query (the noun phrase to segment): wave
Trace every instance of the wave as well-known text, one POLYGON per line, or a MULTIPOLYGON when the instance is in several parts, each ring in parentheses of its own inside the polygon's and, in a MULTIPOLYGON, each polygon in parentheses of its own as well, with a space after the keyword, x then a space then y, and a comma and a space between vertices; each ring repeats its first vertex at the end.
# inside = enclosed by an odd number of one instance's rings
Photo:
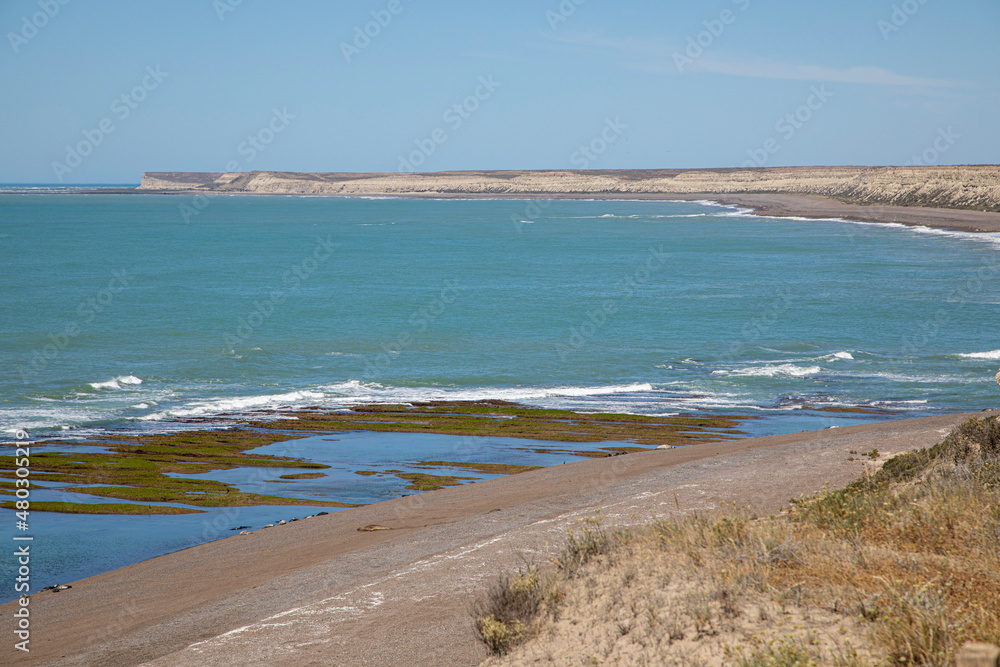
POLYGON ((763 366, 759 366, 730 370, 719 370, 711 371, 713 375, 741 376, 756 377, 772 377, 780 375, 795 377, 802 377, 816 374, 822 372, 822 368, 818 366, 811 366, 803 367, 785 363, 787 364, 768 364, 763 366))
POLYGON ((987 352, 969 353, 962 353, 955 355, 960 358, 973 359, 1000 360, 1000 349, 987 352))
POLYGON ((1000 246, 1000 233, 967 232, 963 231, 937 228, 920 225, 907 225, 900 223, 869 222, 846 219, 838 219, 837 221, 855 225, 860 225, 887 228, 920 234, 949 237, 957 239, 988 243, 994 246, 1000 246))
POLYGON ((144 421, 162 421, 171 419, 230 414, 240 414, 247 411, 290 406, 312 402, 326 398, 322 392, 304 390, 277 394, 222 398, 214 398, 190 402, 183 406, 173 408, 139 417, 144 421))
POLYGON ((104 382, 92 382, 88 383, 90 387, 98 390, 105 389, 121 389, 125 386, 134 386, 142 384, 143 380, 131 374, 124 376, 120 376, 104 382))
POLYGON ((173 419, 241 413, 251 411, 319 404, 325 407, 332 407, 370 403, 409 403, 444 400, 449 401, 504 400, 513 402, 552 399, 576 399, 632 393, 646 393, 654 391, 653 385, 648 383, 636 383, 625 385, 508 388, 486 387, 465 389, 449 388, 384 386, 377 383, 366 383, 354 380, 310 389, 282 393, 233 397, 219 397, 196 401, 143 416, 138 419, 149 421, 165 421, 173 419))
POLYGON ((350 399, 354 402, 419 402, 440 400, 459 401, 494 400, 521 401, 557 398, 582 398, 653 392, 655 387, 649 383, 636 383, 615 385, 539 387, 491 387, 457 388, 415 387, 384 386, 380 384, 350 381, 345 383, 325 386, 318 389, 331 393, 335 397, 350 399))

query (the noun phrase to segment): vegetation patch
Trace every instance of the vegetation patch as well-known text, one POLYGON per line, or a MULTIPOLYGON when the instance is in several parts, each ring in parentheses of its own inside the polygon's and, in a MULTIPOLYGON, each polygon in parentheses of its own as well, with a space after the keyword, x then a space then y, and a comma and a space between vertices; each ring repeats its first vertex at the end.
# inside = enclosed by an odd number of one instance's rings
MULTIPOLYGON (((229 429, 222 430, 136 437, 110 436, 106 444, 111 451, 98 453, 36 451, 31 458, 33 480, 62 482, 81 485, 102 485, 68 487, 66 491, 144 502, 171 502, 204 507, 263 505, 296 505, 353 506, 342 503, 306 501, 288 498, 242 493, 230 485, 217 481, 168 476, 164 473, 191 474, 249 466, 325 469, 329 466, 287 457, 277 457, 245 453, 250 449, 301 436, 288 434, 229 429)), ((82 507, 75 513, 143 513, 122 510, 130 505, 67 503, 49 503, 50 511, 60 511, 60 507, 82 507)), ((0 477, 13 479, 16 468, 14 456, 0 456, 0 477)), ((42 503, 32 503, 33 508, 42 503)))
POLYGON ((734 428, 747 417, 720 416, 703 418, 657 417, 621 414, 582 414, 569 411, 531 408, 504 401, 459 402, 427 402, 408 405, 382 405, 354 407, 348 412, 299 412, 292 415, 293 419, 253 423, 256 428, 290 431, 328 432, 333 431, 373 431, 445 434, 449 435, 505 437, 574 442, 628 441, 637 445, 686 444, 730 438, 743 433, 734 428))
MULTIPOLYGON (((320 470, 331 467, 294 458, 247 453, 258 447, 315 434, 358 430, 476 436, 495 436, 573 442, 629 442, 635 445, 610 446, 596 452, 565 450, 572 456, 601 457, 662 444, 684 444, 729 438, 737 434, 738 417, 668 418, 615 414, 580 414, 569 411, 531 408, 503 401, 431 402, 402 405, 358 406, 349 411, 325 412, 309 408, 287 418, 218 430, 136 436, 107 436, 97 443, 109 451, 97 453, 36 451, 32 457, 32 480, 65 482, 73 485, 68 491, 143 502, 174 502, 200 507, 319 504, 340 507, 354 506, 344 503, 310 501, 240 492, 233 486, 220 482, 184 476, 242 467, 259 467, 320 470)), ((356 471, 360 476, 394 474, 410 483, 406 489, 423 491, 458 485, 477 478, 392 471, 356 471)), ((417 467, 447 467, 489 474, 514 474, 536 467, 485 463, 423 462, 417 467)), ((0 495, 8 495, 16 468, 14 456, 0 456, 0 495)), ((322 472, 300 472, 283 475, 275 483, 324 477, 322 472)), ((51 443, 71 446, 79 443, 51 443)), ((98 509, 106 505, 87 505, 98 509)))
POLYGON ((627 531, 604 527, 595 519, 570 533, 566 547, 551 556, 549 566, 533 572, 537 586, 528 605, 511 592, 500 593, 513 579, 504 579, 483 594, 475 616, 478 635, 495 656, 487 664, 520 664, 537 661, 565 664, 601 664, 870 665, 953 665, 956 651, 968 640, 1000 644, 1000 502, 1000 423, 993 417, 967 421, 935 447, 891 458, 880 470, 840 490, 799 499, 778 515, 761 518, 737 509, 709 516, 699 514, 659 521, 627 531))
POLYGON ((313 501, 240 492, 225 484, 215 482, 216 486, 203 485, 193 488, 183 486, 163 487, 147 486, 135 487, 128 486, 118 487, 113 486, 70 488, 64 490, 97 496, 144 502, 170 502, 205 507, 237 507, 271 505, 311 505, 341 507, 353 507, 358 505, 328 501, 313 501))
POLYGON ((421 491, 428 491, 437 490, 446 487, 457 486, 462 485, 466 481, 476 481, 480 478, 470 477, 431 475, 422 473, 402 472, 394 472, 395 476, 399 478, 410 482, 405 489, 421 491))
MULTIPOLYGON (((204 513, 203 510, 188 508, 164 506, 117 503, 88 504, 84 503, 37 501, 31 501, 31 511, 68 513, 75 514, 106 514, 129 515, 173 515, 197 513, 204 513)), ((0 504, 4 509, 15 509, 14 502, 5 502, 0 504)))
POLYGON ((506 464, 486 463, 449 462, 445 461, 425 461, 415 465, 415 467, 442 468, 449 468, 464 469, 485 474, 506 475, 516 474, 532 470, 540 469, 540 466, 506 464))

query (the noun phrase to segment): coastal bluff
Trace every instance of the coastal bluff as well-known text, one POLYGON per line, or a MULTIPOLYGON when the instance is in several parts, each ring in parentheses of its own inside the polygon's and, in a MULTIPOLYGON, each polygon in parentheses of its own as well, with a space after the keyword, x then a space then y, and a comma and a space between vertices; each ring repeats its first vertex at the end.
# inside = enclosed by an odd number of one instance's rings
POLYGON ((779 195, 818 196, 853 205, 939 208, 1000 212, 1000 165, 978 165, 974 166, 900 167, 784 167, 752 169, 550 170, 526 171, 460 171, 425 173, 325 173, 260 171, 219 173, 183 172, 146 172, 137 191, 167 193, 386 196, 516 197, 533 198, 566 197, 681 199, 716 196, 779 195))

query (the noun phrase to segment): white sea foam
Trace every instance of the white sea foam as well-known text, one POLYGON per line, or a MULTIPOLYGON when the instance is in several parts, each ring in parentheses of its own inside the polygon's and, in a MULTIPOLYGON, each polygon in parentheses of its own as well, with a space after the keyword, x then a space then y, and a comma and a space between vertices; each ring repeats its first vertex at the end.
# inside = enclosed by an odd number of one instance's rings
POLYGON ((440 400, 456 400, 467 401, 496 399, 513 401, 565 397, 573 398, 603 396, 630 393, 640 393, 655 391, 650 383, 636 383, 624 385, 542 387, 519 387, 511 388, 491 387, 459 388, 449 389, 429 387, 386 387, 376 383, 362 383, 355 380, 345 383, 320 387, 324 391, 357 401, 388 402, 402 402, 440 400))
POLYGON ((117 389, 122 388, 116 379, 111 380, 102 382, 93 382, 89 383, 92 388, 100 390, 101 389, 117 389))
POLYGON ((887 223, 858 221, 842 218, 841 222, 858 225, 889 228, 914 233, 947 237, 978 242, 985 242, 995 246, 1000 246, 1000 233, 967 232, 963 231, 937 228, 918 225, 906 225, 899 223, 887 223))
POLYGON ((961 353, 956 356, 961 358, 993 360, 1000 360, 1000 349, 987 352, 969 353, 961 353))
POLYGON ((429 387, 388 387, 375 383, 353 381, 287 393, 232 397, 220 397, 192 402, 140 417, 148 421, 243 413, 257 410, 320 404, 327 408, 368 403, 404 403, 443 400, 455 401, 496 400, 521 401, 538 401, 564 399, 580 399, 629 393, 645 393, 655 391, 650 383, 585 387, 568 386, 564 387, 496 388, 492 387, 461 389, 448 389, 429 387))
POLYGON ((326 398, 326 394, 316 391, 294 391, 285 393, 209 399, 191 402, 185 405, 140 417, 144 420, 168 420, 172 418, 185 418, 199 416, 229 414, 238 414, 251 410, 298 405, 321 400, 326 398))
POLYGON ((821 372, 822 368, 818 366, 811 366, 803 367, 790 364, 766 364, 768 365, 750 367, 731 370, 717 370, 712 373, 716 375, 743 376, 760 377, 772 377, 780 375, 795 377, 802 377, 816 374, 821 372))
POLYGON ((850 224, 889 228, 923 234, 927 234, 988 243, 1000 247, 1000 233, 967 232, 958 230, 944 229, 919 225, 907 225, 900 223, 894 223, 859 221, 841 217, 817 218, 797 216, 780 216, 758 215, 754 213, 754 209, 723 204, 717 201, 699 200, 691 203, 736 210, 718 214, 723 217, 737 217, 758 218, 763 217, 782 220, 810 222, 836 222, 850 224))
POLYGON ((835 359, 846 360, 853 360, 856 358, 850 352, 846 351, 842 351, 834 353, 828 357, 831 360, 835 359))
POLYGON ((93 389, 120 389, 124 386, 133 385, 139 385, 143 383, 141 379, 130 374, 126 376, 120 376, 108 381, 100 382, 94 382, 88 383, 93 389))

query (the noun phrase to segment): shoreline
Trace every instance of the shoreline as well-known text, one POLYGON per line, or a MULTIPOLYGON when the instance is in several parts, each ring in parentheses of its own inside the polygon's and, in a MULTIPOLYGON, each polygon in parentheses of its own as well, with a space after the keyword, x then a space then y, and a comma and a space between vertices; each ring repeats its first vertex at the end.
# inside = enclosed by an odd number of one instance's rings
MULTIPOLYGON (((73 583, 73 588, 61 593, 40 592, 32 595, 32 664, 185 665, 222 665, 238 651, 247 664, 359 664, 366 659, 382 664, 412 664, 412 655, 423 655, 437 664, 470 664, 486 656, 473 634, 467 605, 493 575, 524 564, 521 557, 544 561, 546 544, 561 543, 567 528, 601 508, 606 521, 624 524, 648 521, 650 516, 710 510, 735 501, 759 512, 777 512, 790 497, 816 492, 826 483, 839 488, 865 473, 866 463, 849 460, 849 451, 880 450, 884 457, 934 444, 963 419, 985 413, 963 413, 692 446, 577 462, 379 503, 207 543, 73 583), (368 525, 384 526, 387 530, 361 531, 368 525), (395 626, 392 638, 378 629, 395 626)), ((0 606, 4 626, 9 626, 15 602, 0 606)))
POLYGON ((301 197, 474 200, 549 201, 704 201, 750 209, 755 216, 782 218, 841 219, 845 221, 904 225, 974 233, 1000 233, 1000 212, 936 207, 853 204, 822 195, 767 193, 734 194, 730 193, 596 193, 574 192, 548 193, 503 193, 435 192, 350 194, 325 193, 237 192, 173 189, 137 189, 88 190, 77 193, 53 193, 58 194, 117 194, 195 196, 301 197))

